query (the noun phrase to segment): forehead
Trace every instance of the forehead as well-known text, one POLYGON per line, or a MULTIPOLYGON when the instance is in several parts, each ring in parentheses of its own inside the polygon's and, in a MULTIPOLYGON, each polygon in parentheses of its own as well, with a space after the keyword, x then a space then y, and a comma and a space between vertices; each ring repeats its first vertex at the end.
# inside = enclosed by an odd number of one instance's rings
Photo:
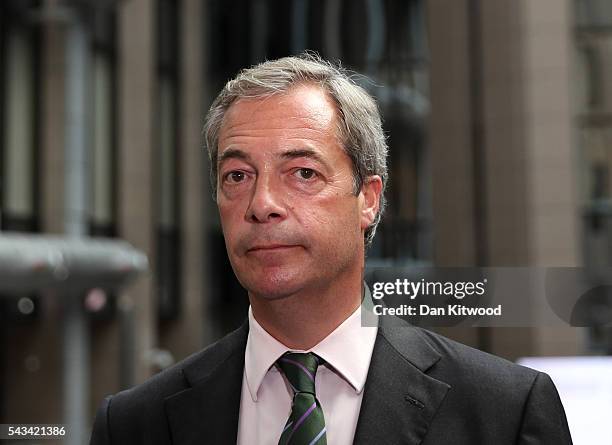
POLYGON ((316 85, 311 84, 297 85, 286 92, 263 98, 245 98, 239 99, 231 105, 227 111, 220 129, 219 137, 220 141, 229 137, 262 134, 262 131, 281 133, 291 130, 327 133, 331 132, 336 135, 336 121, 337 115, 335 103, 324 89, 316 85))

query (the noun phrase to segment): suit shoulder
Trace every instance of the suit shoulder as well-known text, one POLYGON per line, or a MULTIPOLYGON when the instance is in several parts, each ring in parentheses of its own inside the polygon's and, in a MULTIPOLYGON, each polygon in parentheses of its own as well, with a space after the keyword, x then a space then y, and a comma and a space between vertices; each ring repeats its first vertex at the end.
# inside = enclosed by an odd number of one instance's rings
POLYGON ((155 375, 143 383, 108 398, 103 401, 97 413, 91 443, 112 443, 124 443, 149 445, 167 443, 171 442, 165 409, 165 402, 169 397, 187 390, 201 379, 205 379, 212 374, 219 371, 219 367, 233 356, 235 361, 238 353, 244 355, 244 348, 248 327, 244 323, 242 327, 201 351, 190 356, 169 368, 155 375))
POLYGON ((418 335, 422 338, 441 355, 441 359, 434 366, 433 373, 444 377, 450 383, 466 383, 515 392, 520 389, 529 390, 540 373, 535 370, 516 364, 505 359, 479 350, 450 339, 439 334, 420 328, 416 328, 418 335))
MULTIPOLYGON (((462 413, 462 417, 471 419, 471 427, 485 438, 489 434, 496 437, 502 437, 506 434, 515 434, 519 430, 524 417, 525 407, 529 405, 529 401, 536 387, 540 388, 537 392, 540 397, 546 391, 546 397, 557 395, 553 385, 538 385, 537 381, 544 382, 544 374, 493 355, 468 346, 427 330, 417 328, 417 334, 440 354, 439 360, 427 371, 428 375, 449 385, 449 390, 439 414, 443 418, 453 418, 453 413, 462 413), (504 419, 501 424, 494 419, 504 419)), ((494 443, 486 440, 480 443, 494 443)))
POLYGON ((246 339, 246 332, 245 325, 202 350, 195 353, 153 376, 141 384, 120 392, 112 397, 112 405, 113 411, 117 410, 134 412, 155 405, 168 397, 188 388, 195 382, 205 378, 213 372, 234 354, 243 352, 242 344, 246 339))

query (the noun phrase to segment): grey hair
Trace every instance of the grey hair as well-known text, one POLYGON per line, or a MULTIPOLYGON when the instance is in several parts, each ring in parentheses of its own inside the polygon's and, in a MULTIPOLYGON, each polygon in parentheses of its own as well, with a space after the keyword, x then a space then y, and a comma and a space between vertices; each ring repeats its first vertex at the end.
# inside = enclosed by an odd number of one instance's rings
POLYGON ((373 97, 354 81, 350 72, 342 68, 320 58, 317 54, 309 52, 299 55, 265 62, 242 71, 233 79, 228 81, 211 106, 205 119, 203 132, 210 162, 210 177, 214 200, 216 199, 217 177, 218 138, 227 110, 237 100, 243 98, 262 98, 284 93, 296 85, 313 82, 327 92, 336 105, 338 114, 338 129, 342 144, 353 165, 354 192, 357 196, 368 176, 377 175, 381 177, 383 185, 378 212, 372 224, 366 229, 364 237, 365 246, 369 246, 373 239, 386 203, 384 192, 387 182, 388 174, 386 161, 388 148, 378 107, 373 97))

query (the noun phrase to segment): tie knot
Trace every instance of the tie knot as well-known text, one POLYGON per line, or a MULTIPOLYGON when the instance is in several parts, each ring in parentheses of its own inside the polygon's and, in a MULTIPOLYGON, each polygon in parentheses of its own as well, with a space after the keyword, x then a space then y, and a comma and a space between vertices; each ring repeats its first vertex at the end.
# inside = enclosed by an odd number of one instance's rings
POLYGON ((294 393, 303 392, 315 394, 315 380, 317 369, 320 363, 321 359, 313 353, 285 353, 282 357, 277 360, 277 364, 283 372, 293 389, 294 393))

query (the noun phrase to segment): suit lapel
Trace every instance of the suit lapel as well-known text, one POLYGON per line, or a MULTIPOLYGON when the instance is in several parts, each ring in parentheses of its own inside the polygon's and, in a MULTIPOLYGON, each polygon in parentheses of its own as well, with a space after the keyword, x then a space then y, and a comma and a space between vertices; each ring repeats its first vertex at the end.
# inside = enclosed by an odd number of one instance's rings
POLYGON ((186 366, 182 371, 184 376, 190 387, 165 399, 165 407, 170 427, 173 445, 207 445, 236 443, 244 362, 244 352, 248 330, 248 321, 221 344, 217 344, 214 354, 206 354, 186 366))
MULTIPOLYGON (((375 443, 420 445, 427 432, 430 423, 445 397, 450 386, 427 375, 426 371, 440 359, 440 354, 424 340, 415 328, 407 326, 399 327, 387 327, 383 316, 374 348, 353 444, 362 445, 375 443)), ((205 351, 181 370, 187 384, 186 389, 165 399, 165 404, 173 445, 224 445, 236 442, 244 365, 244 353, 248 331, 248 321, 242 327, 219 343, 205 351)))
POLYGON ((450 386, 427 375, 426 371, 440 359, 440 354, 421 337, 415 328, 408 326, 397 328, 383 326, 379 330, 374 348, 354 440, 354 444, 384 443, 389 444, 420 444, 427 433, 430 423, 445 397, 450 386))

